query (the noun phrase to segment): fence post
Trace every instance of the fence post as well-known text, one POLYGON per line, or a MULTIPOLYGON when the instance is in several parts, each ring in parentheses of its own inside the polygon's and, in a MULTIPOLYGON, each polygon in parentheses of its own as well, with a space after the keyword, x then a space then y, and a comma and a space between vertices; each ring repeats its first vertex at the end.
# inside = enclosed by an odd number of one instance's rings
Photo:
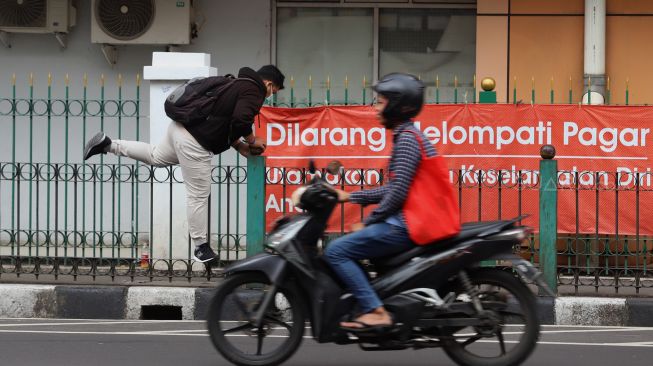
MULTIPOLYGON (((481 85, 482 91, 479 92, 479 98, 478 100, 479 104, 496 104, 497 102, 496 92, 494 90, 496 86, 496 81, 490 77, 486 77, 481 80, 481 85)), ((485 260, 481 262, 481 267, 492 267, 496 266, 496 260, 485 260)), ((479 186, 482 184, 479 177, 479 186)), ((476 85, 473 86, 476 88, 476 85)), ((474 76, 474 80, 476 79, 474 76)), ((476 84, 476 82, 473 83, 476 84)))
POLYGON ((540 162, 540 179, 539 202, 539 251, 540 268, 543 273, 545 281, 553 292, 557 294, 557 262, 556 251, 557 229, 557 160, 553 159, 555 155, 555 148, 551 145, 546 145, 541 148, 540 153, 542 159, 540 162))
POLYGON ((259 156, 250 156, 247 160, 247 223, 246 227, 247 243, 246 251, 248 257, 252 256, 258 253, 262 252, 265 238, 265 178, 266 162, 265 157, 259 156))

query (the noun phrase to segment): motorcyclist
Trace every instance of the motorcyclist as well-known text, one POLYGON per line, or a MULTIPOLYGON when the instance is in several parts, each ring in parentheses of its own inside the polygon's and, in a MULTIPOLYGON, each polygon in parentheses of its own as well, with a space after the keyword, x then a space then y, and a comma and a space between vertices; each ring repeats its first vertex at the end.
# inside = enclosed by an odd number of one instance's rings
POLYGON ((348 193, 338 189, 339 201, 344 202, 348 201, 359 204, 380 204, 363 222, 351 227, 354 232, 339 238, 330 243, 323 256, 346 285, 358 303, 360 313, 349 321, 339 323, 342 328, 353 331, 382 330, 393 326, 393 320, 367 279, 365 274, 355 261, 388 256, 411 249, 415 244, 410 240, 402 208, 422 157, 421 144, 429 157, 437 155, 435 148, 410 120, 420 112, 424 99, 424 84, 413 75, 398 73, 393 73, 385 76, 372 87, 378 95, 374 106, 381 124, 393 133, 393 147, 389 165, 389 179, 386 184, 378 188, 348 193))

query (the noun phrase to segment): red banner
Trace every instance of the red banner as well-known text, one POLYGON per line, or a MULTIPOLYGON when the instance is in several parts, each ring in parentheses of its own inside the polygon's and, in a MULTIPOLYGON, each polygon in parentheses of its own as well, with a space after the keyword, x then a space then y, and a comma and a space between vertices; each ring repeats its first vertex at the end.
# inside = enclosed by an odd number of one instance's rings
MULTIPOLYGON (((652 175, 650 162, 653 158, 651 125, 653 120, 653 108, 623 106, 531 105, 426 105, 414 123, 447 159, 451 172, 450 178, 458 190, 463 221, 492 220, 526 214, 532 215, 525 223, 537 228, 540 146, 548 144, 555 145, 558 164, 559 209, 558 226, 560 231, 569 233, 640 234, 653 234, 652 175)), ((375 169, 361 172, 348 170, 344 182, 351 190, 363 185, 376 185, 387 165, 392 146, 392 135, 378 123, 374 109, 367 106, 336 106, 297 109, 285 108, 263 108, 256 134, 267 138, 268 178, 279 183, 268 186, 267 217, 269 223, 282 213, 294 210, 287 199, 301 181, 301 169, 287 170, 285 176, 286 185, 282 184, 282 168, 305 168, 310 158, 316 159, 318 167, 324 167, 331 160, 341 160, 347 168, 375 169)), ((361 219, 361 208, 351 207, 344 210, 344 219, 336 212, 331 229, 348 231, 348 224, 361 219)))

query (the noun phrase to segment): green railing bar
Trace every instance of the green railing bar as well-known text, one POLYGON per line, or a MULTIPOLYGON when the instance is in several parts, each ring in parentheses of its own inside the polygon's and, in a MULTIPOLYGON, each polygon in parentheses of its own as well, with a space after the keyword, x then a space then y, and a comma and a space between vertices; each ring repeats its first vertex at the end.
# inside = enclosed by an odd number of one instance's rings
MULTIPOLYGON (((17 172, 18 168, 16 165, 16 112, 16 76, 17 75, 13 74, 12 79, 13 84, 12 89, 12 145, 12 166, 17 172)), ((16 207, 15 208, 16 186, 16 180, 12 178, 12 195, 11 222, 12 234, 13 238, 12 243, 16 241, 17 236, 17 232, 15 224, 15 214, 14 214, 16 207)), ((14 245, 11 245, 11 252, 13 256, 14 245)))
MULTIPOLYGON (((64 167, 68 170, 69 154, 69 138, 69 106, 68 102, 69 98, 69 78, 66 74, 65 81, 65 143, 64 150, 65 157, 64 159, 65 163, 64 167)), ((68 229, 68 179, 65 179, 64 186, 64 230, 67 231, 68 229)), ((65 240, 64 251, 64 257, 67 257, 68 244, 65 240)))
MULTIPOLYGON (((102 168, 104 165, 104 154, 100 154, 100 167, 99 174, 102 178, 100 184, 100 210, 99 212, 100 220, 99 224, 100 228, 100 257, 103 258, 103 250, 105 245, 104 240, 104 219, 103 221, 104 213, 104 174, 102 168)), ((105 101, 105 90, 104 73, 101 76, 100 101, 100 130, 104 132, 104 123, 105 101)))
POLYGON ((552 159, 553 155, 544 159, 544 155, 540 163, 539 217, 540 237, 540 265, 545 281, 553 292, 557 294, 557 277, 556 250, 557 228, 557 160, 552 159))
POLYGON ((476 74, 474 74, 473 79, 473 92, 472 103, 475 104, 476 102, 477 89, 476 86, 476 74))
POLYGON ((610 87, 610 78, 608 75, 607 79, 606 96, 606 104, 609 105, 610 105, 611 94, 610 87))
POLYGON ((532 81, 531 96, 531 104, 535 104, 535 94, 534 81, 534 77, 532 77, 532 81))
MULTIPOLYGON (((136 106, 135 110, 136 116, 136 140, 140 142, 140 74, 137 74, 136 81, 136 106)), ((135 240, 137 245, 138 244, 138 237, 140 233, 139 226, 139 189, 140 185, 137 178, 136 188, 135 211, 135 219, 134 221, 134 215, 132 215, 132 228, 135 221, 136 235, 135 240)), ((135 258, 139 258, 138 245, 135 246, 135 252, 133 256, 135 258)), ((139 167, 139 163, 137 160, 136 163, 135 172, 138 172, 139 167)), ((149 244, 150 250, 149 256, 151 254, 151 243, 149 244)), ((134 208, 134 204, 132 207, 134 208)))
POLYGON ((626 82, 625 99, 625 105, 629 105, 629 79, 627 78, 626 82))
POLYGON ((290 107, 293 108, 294 108, 295 104, 294 99, 294 78, 295 77, 291 76, 290 81, 290 107))
MULTIPOLYGON (((236 244, 238 244, 238 236, 240 228, 240 184, 236 184, 236 240, 236 244)), ((240 181, 239 177, 240 171, 240 163, 241 155, 236 152, 236 170, 237 174, 236 182, 240 181)), ((239 249, 239 245, 236 245, 236 257, 238 258, 239 249)))
POLYGON ((250 257, 258 253, 262 252, 265 235, 265 215, 260 214, 265 211, 265 172, 266 162, 264 157, 260 156, 250 156, 247 160, 248 173, 247 186, 247 233, 247 257, 250 257))
MULTIPOLYGON (((149 212, 150 218, 149 223, 150 221, 149 230, 150 234, 149 247, 149 256, 151 261, 155 259, 155 254, 153 242, 153 237, 154 233, 153 229, 154 225, 153 203, 154 199, 153 195, 154 185, 154 179, 150 179, 150 202, 149 206, 150 208, 149 212)), ((154 174, 154 167, 151 167, 152 174, 154 174)))
POLYGON ((517 102, 516 98, 517 96, 517 78, 515 75, 513 85, 513 104, 516 104, 517 102))
POLYGON ((362 95, 362 104, 365 105, 366 103, 366 80, 365 76, 363 76, 362 95))
POLYGON ((312 76, 309 75, 308 84, 308 106, 311 107, 313 103, 312 102, 312 76))
POLYGON ((457 76, 454 76, 454 104, 457 104, 458 102, 458 83, 457 76))
POLYGON ((439 77, 440 76, 436 75, 436 104, 439 104, 440 102, 440 98, 439 81, 439 77))
POLYGON ((591 105, 591 76, 588 76, 588 104, 591 105))
POLYGON ((550 104, 554 104, 554 85, 553 87, 554 80, 552 76, 551 80, 550 93, 550 104))
POLYGON ((218 211, 216 216, 218 217, 218 252, 219 258, 221 258, 222 242, 222 234, 221 236, 222 228, 222 215, 220 215, 221 210, 222 194, 222 157, 221 153, 218 157, 218 167, 219 177, 218 181, 220 182, 218 185, 218 198, 217 209, 218 211))
MULTIPOLYGON (((29 133, 30 137, 29 148, 29 163, 30 175, 33 168, 33 102, 33 75, 34 74, 30 73, 30 82, 29 93, 30 97, 29 110, 29 133)), ((29 189, 29 217, 28 222, 30 229, 32 226, 32 217, 33 215, 32 210, 33 204, 32 200, 33 192, 33 183, 30 178, 29 189)), ((36 246, 36 256, 39 256, 39 235, 37 235, 36 246)), ((29 255, 32 256, 31 249, 31 243, 29 249, 29 255)), ((20 246, 18 242, 18 252, 19 254, 20 246)), ((38 232, 38 221, 37 223, 36 231, 38 232)), ((36 174, 37 180, 38 178, 38 174, 36 174)), ((38 213, 37 215, 37 222, 38 220, 38 213)))
MULTIPOLYGON (((118 76, 118 139, 122 139, 122 76, 120 73, 118 76)), ((118 194, 117 225, 119 232, 121 229, 121 212, 121 201, 122 203, 121 190, 122 186, 120 176, 120 170, 122 167, 121 162, 121 158, 119 155, 118 160, 118 170, 116 175, 118 176, 118 194)), ((119 235, 117 242, 118 242, 118 257, 120 257, 121 247, 122 247, 121 238, 119 235)), ((115 248, 115 245, 111 246, 115 248)))
POLYGON ((170 181, 169 184, 169 218, 168 229, 169 241, 168 246, 169 254, 168 259, 172 262, 172 237, 173 217, 172 219, 173 213, 173 190, 174 174, 173 176, 174 170, 174 166, 169 166, 170 181))
POLYGON ((344 105, 348 105, 348 78, 349 77, 345 76, 345 81, 344 98, 344 105))
MULTIPOLYGON (((87 91, 87 74, 84 74, 83 79, 83 89, 82 120, 82 132, 81 155, 83 159, 83 154, 84 148, 86 141, 86 117, 87 113, 86 109, 87 91)), ((86 189, 87 183, 85 180, 82 185, 82 210, 81 214, 82 218, 82 226, 86 231, 86 189)), ((88 243, 86 241, 85 235, 82 235, 82 248, 85 249, 88 243)), ((81 168, 86 169, 86 164, 84 161, 81 168)), ((86 257, 84 249, 81 256, 86 257)))
POLYGON ((573 103, 572 94, 572 78, 570 75, 569 80, 569 85, 568 100, 569 104, 571 104, 573 103))
MULTIPOLYGON (((47 166, 48 177, 51 169, 51 100, 51 87, 52 79, 51 74, 48 74, 48 81, 47 96, 48 100, 47 107, 47 166)), ((49 233, 51 229, 50 224, 50 213, 51 191, 51 180, 46 181, 46 197, 47 201, 46 206, 46 233, 49 233)), ((50 255, 51 237, 47 241, 46 252, 48 256, 50 255)), ((55 252, 56 250, 56 239, 55 242, 55 252)), ((56 231, 55 233, 55 239, 56 237, 56 231)))
POLYGON ((326 87, 327 85, 326 96, 326 105, 330 105, 331 104, 330 101, 331 94, 330 91, 330 78, 331 77, 327 76, 326 87))

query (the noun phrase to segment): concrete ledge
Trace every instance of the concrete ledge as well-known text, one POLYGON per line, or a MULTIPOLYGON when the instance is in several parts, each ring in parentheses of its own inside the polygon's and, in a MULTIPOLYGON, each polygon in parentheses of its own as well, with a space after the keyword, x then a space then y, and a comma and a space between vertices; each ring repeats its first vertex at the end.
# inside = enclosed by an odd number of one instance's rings
POLYGON ((631 326, 649 327, 653 327, 653 299, 649 298, 626 298, 626 303, 628 318, 626 325, 631 326))
MULTIPOLYGON (((187 320, 206 320, 211 300, 215 293, 215 288, 175 287, 131 286, 28 285, 20 284, 0 284, 0 317, 5 318, 133 319, 142 319, 142 306, 175 306, 181 308, 181 318, 187 320)), ((570 325, 623 326, 653 327, 653 298, 627 298, 569 297, 537 297, 537 314, 541 324, 570 325)), ((225 309, 225 316, 235 319, 242 318, 242 312, 232 304, 225 309)))
POLYGON ((215 293, 216 289, 202 288, 204 289, 197 289, 195 293, 195 320, 207 320, 208 311, 210 304, 212 298, 215 293))
POLYGON ((0 286, 0 316, 14 318, 27 318, 38 317, 47 318, 56 316, 57 303, 54 292, 55 286, 43 285, 19 285, 8 284, 0 286))
POLYGON ((620 298, 573 297, 560 297, 556 299, 555 307, 556 325, 583 325, 606 326, 624 326, 627 322, 628 316, 626 306, 626 299, 620 298))
POLYGON ((133 286, 128 289, 127 293, 125 319, 141 319, 141 307, 150 305, 181 306, 183 320, 193 320, 195 316, 195 288, 163 287, 143 287, 133 286))
POLYGON ((107 286, 99 287, 77 286, 56 286, 55 291, 57 308, 56 317, 60 318, 81 319, 123 319, 125 316, 126 299, 127 287, 111 287, 107 286))
POLYGON ((547 325, 551 325, 555 324, 555 298, 551 297, 537 297, 537 304, 536 302, 537 309, 537 313, 540 324, 547 325))

